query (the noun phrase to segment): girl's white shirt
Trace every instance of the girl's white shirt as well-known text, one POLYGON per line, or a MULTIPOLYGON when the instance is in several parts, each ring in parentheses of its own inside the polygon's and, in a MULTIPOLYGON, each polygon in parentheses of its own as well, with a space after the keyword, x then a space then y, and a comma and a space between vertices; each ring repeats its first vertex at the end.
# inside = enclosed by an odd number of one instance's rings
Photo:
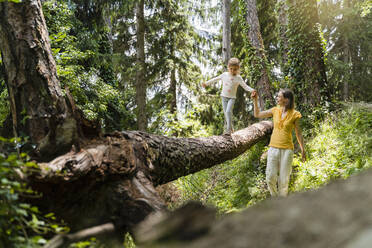
POLYGON ((239 75, 232 76, 229 72, 224 72, 224 73, 206 82, 205 84, 208 85, 217 81, 220 80, 222 81, 222 89, 221 96, 231 98, 236 98, 236 95, 237 89, 239 85, 245 90, 249 92, 255 91, 254 90, 254 89, 245 84, 241 76, 239 75))

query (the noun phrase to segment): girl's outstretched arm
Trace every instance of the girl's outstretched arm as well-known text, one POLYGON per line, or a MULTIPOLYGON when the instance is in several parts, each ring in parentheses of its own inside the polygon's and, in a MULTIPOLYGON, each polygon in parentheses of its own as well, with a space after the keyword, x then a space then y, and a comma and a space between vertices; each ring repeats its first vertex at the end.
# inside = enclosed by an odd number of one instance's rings
POLYGON ((304 142, 300 125, 299 124, 299 120, 298 118, 295 122, 295 131, 297 140, 300 146, 301 151, 302 161, 305 162, 306 160, 306 155, 304 147, 304 142))
POLYGON ((254 111, 254 117, 259 118, 265 118, 272 117, 273 115, 271 109, 263 111, 260 111, 259 107, 258 106, 258 95, 256 91, 253 91, 251 94, 251 98, 253 99, 254 111))
POLYGON ((239 80, 239 85, 246 91, 251 93, 256 90, 252 88, 245 83, 241 76, 238 76, 239 80))
POLYGON ((222 73, 221 75, 209 80, 210 81, 204 82, 202 84, 203 87, 209 86, 211 83, 217 82, 215 81, 221 80, 222 76, 222 73))

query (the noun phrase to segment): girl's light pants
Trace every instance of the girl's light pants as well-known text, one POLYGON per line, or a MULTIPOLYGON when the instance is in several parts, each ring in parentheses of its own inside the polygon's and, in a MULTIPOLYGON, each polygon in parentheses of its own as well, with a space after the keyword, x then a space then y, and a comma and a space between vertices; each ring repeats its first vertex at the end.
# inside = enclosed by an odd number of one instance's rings
POLYGON ((222 104, 225 118, 226 126, 226 130, 224 131, 230 132, 233 130, 233 126, 232 122, 233 118, 233 109, 235 101, 235 98, 231 98, 225 97, 222 96, 222 104))
POLYGON ((293 151, 292 149, 285 149, 270 147, 268 151, 267 163, 266 172, 266 180, 271 196, 287 196, 288 192, 288 187, 290 175, 292 169, 293 151))

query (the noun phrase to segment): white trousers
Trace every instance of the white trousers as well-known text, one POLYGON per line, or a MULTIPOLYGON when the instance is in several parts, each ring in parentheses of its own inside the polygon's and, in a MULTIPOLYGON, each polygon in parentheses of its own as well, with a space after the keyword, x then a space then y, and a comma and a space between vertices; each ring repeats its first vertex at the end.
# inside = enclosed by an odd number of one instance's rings
POLYGON ((288 192, 288 187, 290 175, 292 169, 293 153, 293 149, 285 149, 270 147, 268 151, 267 163, 266 172, 266 180, 271 196, 287 196, 288 192))

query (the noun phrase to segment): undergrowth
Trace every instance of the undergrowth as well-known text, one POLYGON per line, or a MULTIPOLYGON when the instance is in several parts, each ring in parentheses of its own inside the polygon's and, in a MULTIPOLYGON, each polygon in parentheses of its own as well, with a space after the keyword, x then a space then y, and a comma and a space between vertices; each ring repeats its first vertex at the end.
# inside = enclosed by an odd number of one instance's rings
MULTIPOLYGON (((353 174, 360 172, 372 166, 372 105, 363 103, 351 103, 338 110, 328 114, 324 120, 312 124, 313 129, 303 130, 306 135, 306 144, 307 162, 301 162, 299 154, 295 155, 290 185, 290 193, 314 189, 326 184, 334 179, 346 178, 353 174)), ((240 210, 252 205, 270 196, 265 182, 265 174, 266 162, 265 155, 267 140, 256 145, 244 154, 235 159, 209 169, 179 179, 174 183, 180 192, 180 202, 174 204, 174 208, 189 200, 199 200, 205 204, 216 207, 221 214, 240 210)))

